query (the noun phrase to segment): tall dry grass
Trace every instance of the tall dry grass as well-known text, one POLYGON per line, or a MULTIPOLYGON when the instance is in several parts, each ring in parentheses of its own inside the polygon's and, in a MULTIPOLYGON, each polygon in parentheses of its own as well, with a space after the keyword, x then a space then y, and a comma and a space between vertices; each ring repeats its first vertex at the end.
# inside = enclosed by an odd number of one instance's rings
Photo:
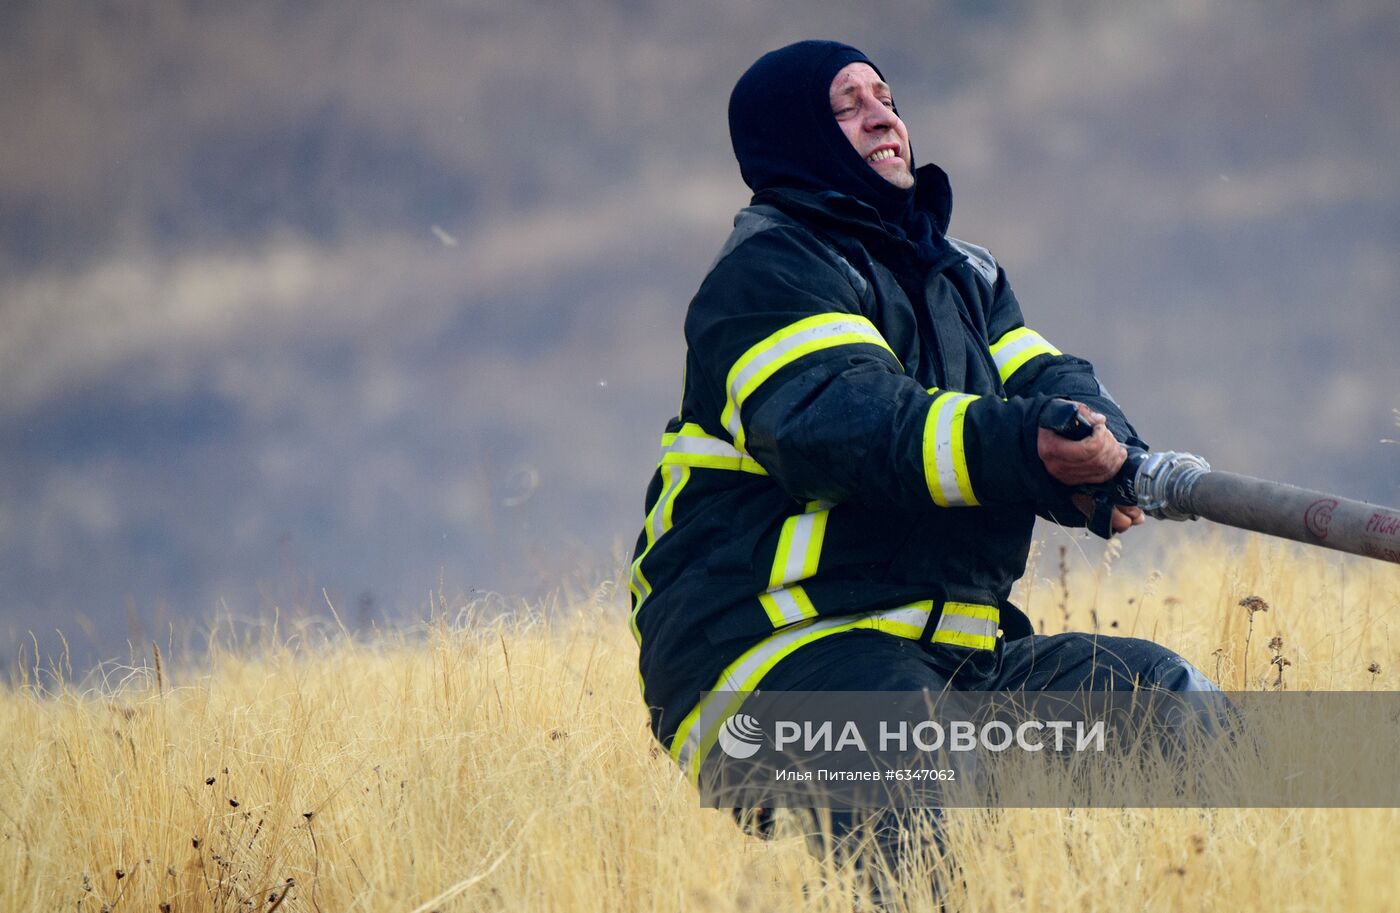
MULTIPOLYGON (((636 687, 635 656, 620 598, 607 588, 547 618, 475 619, 470 611, 442 611, 425 629, 363 640, 332 631, 266 632, 260 643, 213 647, 200 657, 150 659, 99 688, 16 679, 0 695, 0 910, 158 911, 832 911, 852 909, 854 887, 847 873, 823 871, 797 838, 765 843, 742 836, 723 813, 706 810, 649 737, 636 687)), ((949 902, 966 911, 1396 910, 1400 814, 1393 810, 960 810, 947 815, 948 841, 965 875, 949 902)), ((1156 637, 1234 687, 1287 689, 1393 689, 1399 667, 1400 568, 1253 539, 1236 548, 1218 542, 1175 547, 1149 573, 1117 567, 1115 548, 1086 561, 1076 540, 1042 546, 1016 596, 1045 631, 1073 628, 1156 637)), ((934 908, 916 874, 902 903, 913 911, 934 908)))

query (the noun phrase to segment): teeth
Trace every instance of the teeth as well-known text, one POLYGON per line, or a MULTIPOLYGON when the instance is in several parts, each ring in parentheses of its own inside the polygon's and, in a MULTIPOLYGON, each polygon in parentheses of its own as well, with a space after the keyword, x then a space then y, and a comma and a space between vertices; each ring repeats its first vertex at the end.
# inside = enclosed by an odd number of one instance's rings
POLYGON ((872 163, 895 157, 895 151, 891 149, 883 149, 871 155, 867 160, 872 163))

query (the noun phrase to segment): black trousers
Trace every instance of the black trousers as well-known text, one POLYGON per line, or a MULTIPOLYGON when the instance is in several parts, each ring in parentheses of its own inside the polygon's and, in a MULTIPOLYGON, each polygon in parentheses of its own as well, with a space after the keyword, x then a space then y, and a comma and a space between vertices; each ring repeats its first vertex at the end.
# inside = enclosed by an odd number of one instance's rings
POLYGON ((930 646, 872 631, 853 631, 809 644, 778 663, 762 680, 764 690, 793 691, 941 691, 947 688, 970 691, 1098 691, 1154 688, 1175 691, 1219 690, 1210 680, 1178 654, 1158 644, 1143 639, 1082 634, 1033 635, 1010 641, 999 641, 997 650, 975 650, 938 644, 930 646))
MULTIPOLYGON (((1066 692, 1155 689, 1177 692, 1220 690, 1203 674, 1171 649, 1143 639, 1082 634, 1032 635, 1009 641, 998 640, 996 650, 973 650, 939 644, 929 645, 873 631, 853 631, 814 642, 782 660, 761 681, 764 691, 1049 691, 1066 692)), ((812 813, 807 838, 809 849, 820 858, 862 865, 878 854, 892 868, 909 836, 908 819, 887 811, 812 813)), ((750 810, 740 819, 752 830, 770 823, 750 810)), ((939 840, 937 827, 920 829, 926 839, 939 840)), ((935 825, 938 812, 930 813, 935 825)))

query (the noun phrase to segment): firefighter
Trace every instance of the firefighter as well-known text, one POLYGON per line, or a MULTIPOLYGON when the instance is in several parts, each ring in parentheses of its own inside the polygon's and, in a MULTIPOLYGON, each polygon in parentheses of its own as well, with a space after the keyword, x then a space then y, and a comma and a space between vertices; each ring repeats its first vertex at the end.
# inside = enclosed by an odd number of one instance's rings
MULTIPOLYGON (((1214 689, 1202 674, 1172 651, 1149 641, 1078 634, 1039 635, 1007 596, 1025 568, 1035 516, 1082 527, 1089 506, 1075 487, 1110 480, 1127 455, 1123 444, 1146 447, 1085 360, 1064 353, 1027 325, 1003 268, 987 249, 948 236, 951 196, 948 178, 935 164, 916 167, 909 136, 881 70, 859 50, 834 41, 803 41, 766 54, 739 78, 729 102, 729 132, 742 177, 753 194, 690 304, 684 326, 687 348, 681 408, 665 430, 630 574, 631 626, 640 648, 640 676, 654 735, 693 778, 729 712, 699 699, 711 690, 901 691, 944 690, 1214 689), (1060 399, 1074 402, 1094 433, 1074 442, 1041 427, 1042 412, 1060 399)), ((1142 521, 1140 510, 1115 507, 1111 528, 1121 534, 1142 521)))

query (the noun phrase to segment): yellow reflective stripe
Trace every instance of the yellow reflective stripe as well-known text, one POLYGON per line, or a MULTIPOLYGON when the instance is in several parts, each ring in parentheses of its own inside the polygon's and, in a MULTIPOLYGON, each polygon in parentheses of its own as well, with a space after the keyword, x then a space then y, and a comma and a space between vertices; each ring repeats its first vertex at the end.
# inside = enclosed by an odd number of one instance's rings
POLYGON ((759 600, 774 628, 781 628, 808 619, 816 617, 818 613, 803 587, 799 585, 777 587, 759 595, 759 600))
POLYGON ((746 472, 758 475, 768 475, 767 471, 747 454, 718 438, 706 434, 698 424, 686 423, 678 433, 663 434, 660 464, 665 465, 675 465, 746 472))
POLYGON ((803 513, 787 518, 781 530, 770 575, 769 589, 758 598, 774 627, 781 627, 817 616, 817 611, 803 588, 793 584, 814 576, 817 572, 827 523, 833 503, 816 500, 807 503, 803 513))
POLYGON ((872 344, 894 353, 870 320, 863 316, 843 313, 827 313, 807 317, 777 331, 748 349, 732 366, 726 378, 726 403, 720 419, 740 451, 745 444, 740 412, 744 401, 778 370, 813 352, 841 345, 872 344))
POLYGON ((942 611, 944 615, 962 616, 999 622, 1000 612, 997 606, 982 604, 951 601, 944 603, 942 611))
POLYGON ((639 645, 641 640, 636 620, 638 612, 653 590, 641 567, 642 561, 655 543, 673 524, 674 505, 678 495, 689 479, 691 468, 708 468, 740 471, 767 476, 766 470, 745 453, 720 439, 709 435, 696 423, 684 423, 678 432, 663 434, 659 469, 662 480, 662 492, 645 521, 646 546, 631 566, 629 589, 635 599, 630 621, 633 634, 639 645))
POLYGON ((1040 355, 1061 355, 1062 353, 1037 333, 1025 327, 1021 327, 1005 334, 989 348, 996 364, 1002 383, 1005 384, 1016 371, 1030 360, 1040 355))
POLYGON ((629 589, 634 598, 634 607, 631 616, 631 624, 634 635, 640 645, 640 635, 636 625, 636 613, 640 606, 651 593, 653 588, 641 570, 641 557, 645 557, 645 552, 632 563, 629 584, 629 589))
POLYGON ((769 590, 814 576, 817 571, 826 528, 832 505, 828 502, 812 501, 806 505, 805 512, 788 518, 785 522, 781 531, 769 582, 769 590))
POLYGON ((853 617, 835 617, 811 620, 776 632, 745 652, 722 672, 712 688, 683 719, 673 739, 670 753, 693 782, 697 782, 702 761, 716 740, 720 727, 741 705, 744 696, 732 693, 754 691, 766 674, 781 660, 803 646, 832 635, 854 630, 874 630, 913 640, 919 639, 932 611, 932 601, 922 601, 898 608, 867 613, 853 617))
POLYGON ((663 465, 659 469, 662 482, 662 491, 647 517, 644 527, 646 538, 646 546, 632 564, 629 588, 636 599, 630 617, 630 625, 636 642, 640 645, 641 637, 637 622, 637 616, 646 598, 650 595, 652 588, 642 572, 642 562, 653 546, 673 526, 673 514, 675 501, 689 479, 691 470, 685 466, 676 467, 663 465))
POLYGON ((997 606, 955 602, 948 602, 944 605, 932 639, 932 643, 990 650, 995 648, 996 636, 1001 615, 997 606))
POLYGON ((795 533, 797 520, 806 514, 788 518, 785 522, 781 531, 770 576, 769 589, 775 589, 789 582, 801 579, 800 573, 789 578, 788 573, 788 566, 791 560, 792 540, 795 533))
POLYGON ((958 631, 941 631, 936 633, 931 642, 937 644, 944 644, 982 650, 990 650, 995 648, 995 635, 971 634, 958 631))
POLYGON ((923 438, 923 458, 927 486, 934 503, 941 507, 962 506, 975 506, 979 504, 973 492, 967 463, 964 430, 966 412, 970 404, 979 397, 969 394, 934 390, 934 399, 927 416, 923 438))

